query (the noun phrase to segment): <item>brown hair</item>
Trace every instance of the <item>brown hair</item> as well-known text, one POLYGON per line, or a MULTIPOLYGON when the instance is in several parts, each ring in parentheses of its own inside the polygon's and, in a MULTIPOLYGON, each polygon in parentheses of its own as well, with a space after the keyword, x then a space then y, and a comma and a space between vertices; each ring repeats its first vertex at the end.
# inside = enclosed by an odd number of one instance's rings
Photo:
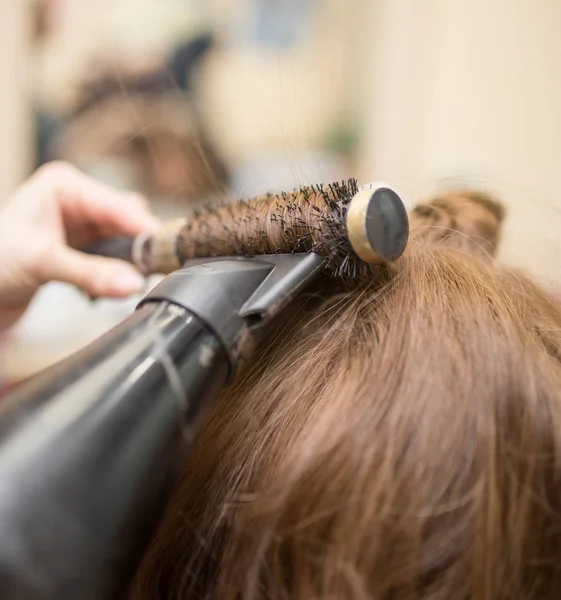
POLYGON ((283 316, 269 342, 235 386, 224 393, 187 466, 186 474, 133 586, 133 598, 278 599, 303 600, 334 598, 412 600, 556 599, 561 597, 561 311, 538 287, 524 277, 492 263, 503 209, 488 196, 459 192, 422 205, 411 214, 412 231, 409 249, 397 263, 379 269, 369 280, 349 288, 327 279, 283 316))

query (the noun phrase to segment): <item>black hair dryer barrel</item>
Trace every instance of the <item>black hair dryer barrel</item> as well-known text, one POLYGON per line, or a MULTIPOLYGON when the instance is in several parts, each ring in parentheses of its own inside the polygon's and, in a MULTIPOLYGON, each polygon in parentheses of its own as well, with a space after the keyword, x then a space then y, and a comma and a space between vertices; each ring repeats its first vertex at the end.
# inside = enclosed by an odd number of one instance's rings
POLYGON ((26 383, 0 406, 0 597, 4 600, 121 600, 185 464, 188 451, 213 400, 232 377, 243 354, 248 353, 271 319, 323 268, 324 260, 313 254, 201 260, 169 275, 146 297, 135 314, 87 348, 26 383))
POLYGON ((0 596, 5 600, 55 600, 120 598, 138 563, 142 551, 179 476, 202 409, 226 382, 229 367, 227 356, 215 337, 198 318, 176 305, 163 302, 147 304, 107 335, 59 366, 34 378, 9 398, 0 415, 0 596), (207 348, 202 362, 200 349, 207 348))
POLYGON ((146 304, 124 323, 72 358, 28 382, 9 399, 0 414, 0 596, 5 600, 62 600, 124 598, 124 592, 171 491, 178 478, 203 409, 227 381, 229 366, 227 356, 215 337, 198 318, 178 306, 166 302, 146 304))

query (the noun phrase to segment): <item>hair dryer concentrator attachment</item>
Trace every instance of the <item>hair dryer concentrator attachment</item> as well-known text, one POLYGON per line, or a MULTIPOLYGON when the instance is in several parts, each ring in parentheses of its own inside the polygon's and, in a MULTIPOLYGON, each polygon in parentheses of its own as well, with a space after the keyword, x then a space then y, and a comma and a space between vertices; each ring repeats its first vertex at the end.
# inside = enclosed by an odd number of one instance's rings
POLYGON ((323 258, 312 253, 304 254, 263 256, 255 258, 232 257, 209 259, 195 259, 186 263, 184 268, 170 274, 148 294, 141 304, 164 301, 176 303, 201 319, 217 336, 229 357, 232 378, 240 364, 248 357, 269 323, 290 301, 320 273, 325 262, 323 258))

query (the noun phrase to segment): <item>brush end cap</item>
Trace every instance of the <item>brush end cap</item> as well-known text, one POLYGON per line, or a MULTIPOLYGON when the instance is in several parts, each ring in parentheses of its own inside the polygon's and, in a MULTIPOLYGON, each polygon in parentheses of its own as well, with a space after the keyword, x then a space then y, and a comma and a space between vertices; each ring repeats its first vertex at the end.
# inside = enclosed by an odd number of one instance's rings
POLYGON ((381 186, 361 190, 352 198, 347 215, 347 233, 354 251, 365 263, 376 264, 395 261, 402 255, 407 245, 409 234, 409 224, 407 211, 405 205, 399 195, 389 187, 381 186))

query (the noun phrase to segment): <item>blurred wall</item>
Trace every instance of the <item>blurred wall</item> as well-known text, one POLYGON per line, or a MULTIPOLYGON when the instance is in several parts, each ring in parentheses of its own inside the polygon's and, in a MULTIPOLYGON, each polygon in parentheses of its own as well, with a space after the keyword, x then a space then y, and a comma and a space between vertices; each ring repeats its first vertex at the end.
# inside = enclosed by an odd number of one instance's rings
POLYGON ((25 0, 0 0, 0 90, 0 202, 2 202, 13 189, 25 176, 30 168, 32 151, 32 126, 30 121, 29 96, 27 92, 28 74, 28 47, 30 28, 30 18, 29 3, 25 0))
MULTIPOLYGON (((336 0, 323 0, 310 3, 314 10, 309 21, 302 15, 306 28, 303 38, 291 47, 264 47, 249 43, 238 42, 216 53, 204 76, 204 105, 209 115, 216 139, 221 140, 224 152, 233 160, 276 149, 284 151, 285 159, 298 172, 298 152, 322 145, 326 133, 335 128, 349 109, 349 98, 353 99, 354 84, 359 74, 359 65, 356 58, 356 29, 358 25, 358 12, 355 8, 365 4, 364 0, 356 0, 352 11, 347 3, 336 0)), ((253 3, 249 0, 241 0, 237 3, 214 0, 212 15, 226 41, 230 37, 243 10, 253 3), (220 11, 222 19, 217 18, 220 11)))
POLYGON ((561 196, 559 192, 561 173, 561 3, 557 0, 456 0, 376 0, 371 3, 363 34, 371 32, 370 61, 365 76, 363 112, 365 139, 359 175, 368 179, 381 178, 394 182, 404 193, 416 198, 444 185, 459 183, 488 187, 503 196, 510 208, 502 256, 511 263, 530 268, 544 277, 561 280, 561 196))

